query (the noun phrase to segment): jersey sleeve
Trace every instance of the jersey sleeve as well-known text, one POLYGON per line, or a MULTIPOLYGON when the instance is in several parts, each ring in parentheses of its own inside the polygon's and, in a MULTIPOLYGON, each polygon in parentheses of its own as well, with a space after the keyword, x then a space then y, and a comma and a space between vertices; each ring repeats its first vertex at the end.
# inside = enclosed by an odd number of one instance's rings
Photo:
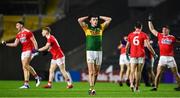
POLYGON ((33 33, 32 32, 28 32, 28 36, 29 38, 33 37, 33 33))
POLYGON ((17 39, 19 39, 19 35, 17 33, 16 38, 17 39))
POLYGON ((100 25, 102 30, 103 32, 105 28, 105 23, 103 23, 100 25))
POLYGON ((52 42, 51 38, 49 38, 48 40, 47 38, 47 43, 51 44, 52 42))
POLYGON ((176 39, 173 35, 173 37, 172 39, 174 44, 176 41, 176 39))
POLYGON ((158 32, 157 37, 159 38, 161 35, 162 34, 158 32))
POLYGON ((83 26, 82 24, 81 26, 84 31, 86 31, 88 27, 88 26, 89 25, 84 22, 83 26))

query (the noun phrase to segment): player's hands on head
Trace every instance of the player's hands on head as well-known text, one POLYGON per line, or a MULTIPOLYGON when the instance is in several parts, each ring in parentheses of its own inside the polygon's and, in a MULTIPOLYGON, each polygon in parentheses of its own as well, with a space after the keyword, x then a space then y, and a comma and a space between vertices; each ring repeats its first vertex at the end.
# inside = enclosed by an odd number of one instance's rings
POLYGON ((2 42, 1 40, 1 44, 5 46, 6 46, 6 41, 3 40, 2 42))

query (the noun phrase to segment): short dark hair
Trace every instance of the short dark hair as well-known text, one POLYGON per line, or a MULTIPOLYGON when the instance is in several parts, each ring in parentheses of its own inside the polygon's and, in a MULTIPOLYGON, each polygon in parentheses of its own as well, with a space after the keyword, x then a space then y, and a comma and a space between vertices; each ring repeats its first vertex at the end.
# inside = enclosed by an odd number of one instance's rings
POLYGON ((143 25, 142 24, 140 21, 137 21, 134 26, 135 27, 140 29, 143 25))
POLYGON ((99 16, 94 13, 91 13, 88 18, 88 20, 91 20, 92 17, 97 17, 99 21, 99 16))
POLYGON ((163 25, 162 27, 169 29, 171 28, 167 25, 163 25))
POLYGON ((24 22, 22 21, 18 21, 15 23, 18 23, 24 26, 24 22))
POLYGON ((42 30, 45 30, 49 32, 50 34, 51 30, 50 27, 43 27, 42 30))

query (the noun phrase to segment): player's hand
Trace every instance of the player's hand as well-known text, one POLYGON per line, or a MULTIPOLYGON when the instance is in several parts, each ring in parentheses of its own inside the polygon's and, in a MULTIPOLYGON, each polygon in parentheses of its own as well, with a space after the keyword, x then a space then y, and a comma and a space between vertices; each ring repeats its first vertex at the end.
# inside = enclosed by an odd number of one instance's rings
POLYGON ((4 46, 6 46, 6 41, 2 41, 1 44, 4 46))
POLYGON ((153 19, 151 18, 153 18, 151 13, 150 15, 149 13, 148 17, 148 21, 152 21, 153 19))
POLYGON ((156 53, 154 56, 154 60, 158 59, 158 55, 156 53))
POLYGON ((36 49, 32 49, 32 53, 38 53, 40 52, 36 49))
POLYGON ((126 57, 129 62, 130 60, 129 55, 130 54, 126 53, 126 57))

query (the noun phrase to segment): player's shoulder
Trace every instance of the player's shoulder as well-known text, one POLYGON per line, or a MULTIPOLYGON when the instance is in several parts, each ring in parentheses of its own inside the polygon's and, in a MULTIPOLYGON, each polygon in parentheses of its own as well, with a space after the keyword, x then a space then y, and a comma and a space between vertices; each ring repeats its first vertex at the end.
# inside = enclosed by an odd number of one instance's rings
POLYGON ((142 35, 146 35, 147 37, 147 33, 146 33, 142 31, 139 33, 142 35))
POLYGON ((30 30, 25 28, 24 31, 25 32, 32 33, 30 30))
POLYGON ((131 32, 127 35, 130 36, 134 34, 134 32, 131 32))
POLYGON ((173 35, 169 35, 170 37, 174 37, 175 39, 175 36, 173 35))

